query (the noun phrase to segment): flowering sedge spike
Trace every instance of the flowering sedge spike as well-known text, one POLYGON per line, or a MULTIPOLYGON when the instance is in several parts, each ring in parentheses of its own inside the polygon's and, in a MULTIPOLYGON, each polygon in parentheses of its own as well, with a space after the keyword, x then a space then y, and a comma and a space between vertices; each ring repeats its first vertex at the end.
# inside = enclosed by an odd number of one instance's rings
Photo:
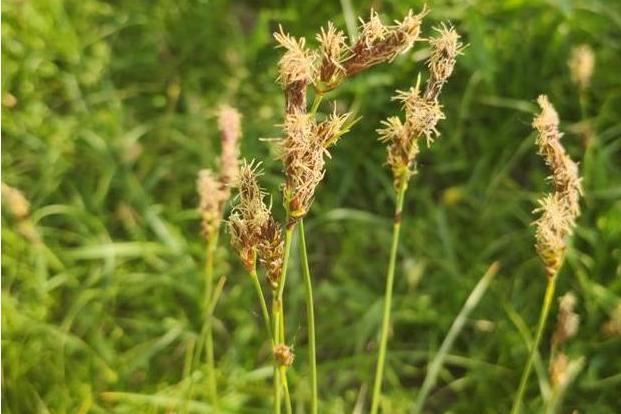
POLYGON ((230 188, 236 183, 238 174, 239 140, 241 136, 241 117, 237 110, 225 105, 220 107, 218 114, 218 126, 221 136, 221 145, 220 170, 218 175, 209 169, 204 169, 199 172, 197 180, 197 191, 199 195, 199 209, 202 219, 202 229, 204 236, 208 239, 218 232, 225 203, 230 197, 230 188))
POLYGON ((279 61, 278 65, 279 69, 279 74, 278 79, 282 86, 285 92, 286 104, 286 113, 306 112, 306 102, 307 86, 313 82, 315 71, 314 67, 315 65, 316 54, 305 46, 305 38, 296 39, 283 31, 282 27, 279 27, 279 32, 275 32, 273 35, 280 47, 286 49, 286 51, 279 61))
POLYGON ((535 117, 532 125, 538 132, 537 142, 539 152, 552 172, 551 178, 554 185, 554 192, 546 196, 539 201, 540 206, 534 212, 541 212, 541 216, 535 221, 536 231, 536 250, 546 268, 549 277, 555 275, 561 266, 567 246, 567 237, 573 233, 576 218, 580 215, 579 199, 582 192, 577 164, 570 159, 560 141, 562 135, 558 129, 559 119, 557 113, 545 95, 540 95, 537 102, 541 108, 541 113, 535 117))
POLYGON ((262 173, 259 169, 259 164, 248 163, 244 162, 240 170, 239 187, 239 198, 238 203, 234 208, 228 222, 228 226, 232 245, 237 251, 245 267, 251 272, 254 268, 257 256, 266 269, 268 279, 272 288, 277 287, 283 259, 283 249, 282 232, 280 226, 273 218, 269 208, 264 201, 265 194, 259 186, 257 179, 262 173))
POLYGON ((382 122, 383 127, 377 130, 381 141, 388 144, 388 152, 387 163, 392 168, 395 188, 407 183, 414 172, 412 169, 415 159, 419 152, 419 140, 424 137, 428 146, 432 143, 434 138, 439 135, 437 124, 440 120, 445 118, 438 100, 439 94, 444 84, 453 72, 456 58, 461 52, 462 47, 457 32, 452 28, 443 25, 437 30, 440 36, 430 39, 432 50, 428 63, 430 74, 424 93, 422 95, 418 84, 407 91, 398 91, 393 99, 401 102, 405 117, 405 122, 398 117, 391 117, 382 122))
POLYGON ((222 184, 212 171, 208 169, 204 169, 199 172, 197 180, 197 191, 199 195, 199 210, 202 220, 202 228, 203 234, 208 240, 218 231, 222 214, 222 209, 224 204, 229 197, 228 190, 222 184))
POLYGON ((580 320, 579 316, 575 311, 576 301, 577 301, 576 297, 573 293, 568 292, 559 299, 559 311, 557 317, 557 325, 552 338, 553 349, 563 344, 570 338, 577 334, 580 320))
POLYGON ((221 136, 220 178, 222 184, 229 187, 238 180, 239 169, 238 161, 239 155, 239 140, 241 136, 241 117, 239 113, 236 109, 226 105, 220 107, 218 114, 218 125, 221 136))
POLYGON ((568 64, 570 71, 572 81, 582 90, 586 90, 589 86, 595 65, 595 57, 593 51, 589 45, 585 44, 582 44, 572 49, 568 64))
POLYGON ((28 217, 30 213, 30 205, 28 201, 21 191, 2 182, 1 185, 1 190, 2 200, 6 205, 9 211, 18 219, 22 220, 28 217))
POLYGON ((329 22, 327 30, 321 27, 321 33, 316 34, 316 40, 320 43, 321 62, 317 76, 321 82, 329 86, 337 84, 345 75, 345 69, 342 64, 344 58, 344 54, 347 50, 347 39, 343 31, 336 29, 332 22, 329 22))
POLYGON ((276 360, 280 365, 288 367, 292 365, 294 361, 295 357, 292 348, 284 344, 277 344, 274 348, 274 355, 276 360))
POLYGON ((368 22, 361 19, 360 36, 352 47, 350 56, 342 63, 347 76, 354 75, 363 70, 380 63, 392 61, 398 55, 410 49, 419 36, 422 20, 428 12, 425 7, 419 14, 414 14, 411 9, 401 22, 396 21, 394 25, 386 26, 382 23, 376 11, 372 10, 368 22))
POLYGON ((306 215, 312 203, 316 188, 322 180, 325 174, 325 157, 329 156, 328 148, 335 144, 338 140, 347 130, 347 124, 350 114, 339 115, 334 111, 325 121, 318 123, 313 119, 311 114, 296 113, 287 115, 283 127, 285 137, 282 142, 281 157, 283 161, 286 178, 284 192, 290 219, 290 226, 306 215))
POLYGON ((437 100, 441 91, 442 86, 445 84, 452 73, 455 65, 457 56, 461 54, 463 50, 463 46, 459 40, 460 36, 454 29, 454 28, 443 23, 440 27, 434 29, 439 35, 429 40, 431 48, 431 54, 428 60, 428 68, 430 73, 430 77, 427 83, 425 94, 426 100, 437 100))

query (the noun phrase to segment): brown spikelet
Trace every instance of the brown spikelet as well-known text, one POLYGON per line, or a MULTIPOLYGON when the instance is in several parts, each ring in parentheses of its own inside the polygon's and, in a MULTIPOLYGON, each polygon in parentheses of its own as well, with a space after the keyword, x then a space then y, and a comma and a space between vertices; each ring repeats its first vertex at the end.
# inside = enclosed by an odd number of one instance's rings
POLYGON ((228 191, 215 176, 215 175, 210 169, 204 169, 199 172, 197 180, 197 191, 199 195, 199 210, 202 220, 202 228, 203 234, 208 240, 218 231, 221 219, 223 206, 229 196, 228 191))
POLYGON ((285 136, 282 153, 285 175, 285 199, 288 203, 287 207, 292 221, 289 226, 306 214, 312 202, 316 188, 323 178, 324 174, 324 148, 316 133, 316 124, 309 114, 287 114, 283 128, 285 136))
POLYGON ((314 68, 316 56, 314 52, 306 48, 305 38, 301 38, 297 39, 286 33, 279 26, 279 32, 275 32, 273 36, 282 48, 286 49, 286 51, 279 61, 279 80, 285 92, 286 104, 286 113, 303 112, 306 110, 306 100, 307 86, 312 83, 315 70, 314 68))
POLYGON ((284 344, 277 344, 274 348, 274 355, 277 362, 281 365, 288 367, 292 365, 294 361, 295 357, 292 348, 284 344))
POLYGON ((463 44, 459 41, 460 36, 453 27, 442 23, 441 26, 435 29, 438 35, 429 40, 431 48, 431 55, 427 62, 430 74, 425 93, 426 100, 434 100, 438 99, 441 89, 451 75, 455 65, 457 56, 461 54, 463 49, 463 44))
POLYGON ((568 65, 570 69, 571 79, 582 91, 589 87, 595 64, 595 57, 593 51, 589 45, 585 44, 581 44, 572 49, 568 65))
POLYGON ((316 38, 320 45, 321 59, 321 64, 319 68, 318 77, 320 81, 328 85, 335 84, 344 76, 345 72, 342 62, 344 58, 344 54, 347 49, 346 42, 346 37, 343 31, 336 29, 332 22, 328 22, 327 29, 321 28, 321 33, 316 34, 316 38))
POLYGON ((18 219, 25 219, 30 213, 30 205, 28 201, 21 191, 2 182, 1 185, 1 192, 3 204, 5 204, 10 212, 18 219))
POLYGON ((270 216, 268 220, 262 228, 259 242, 257 248, 257 254, 261 262, 265 266, 268 281, 273 290, 277 289, 279 284, 284 257, 284 243, 282 237, 282 230, 280 225, 270 216))
POLYGON ((268 280, 273 288, 277 288, 283 261, 284 251, 281 228, 271 215, 270 209, 264 202, 265 195, 258 183, 258 177, 262 174, 259 164, 249 163, 244 161, 240 169, 239 192, 239 199, 228 221, 232 245, 237 251, 243 263, 249 271, 254 269, 256 256, 266 268, 268 280))
POLYGON ((239 113, 235 108, 225 105, 220 107, 218 114, 218 125, 221 136, 220 178, 221 183, 228 188, 235 183, 238 177, 239 171, 238 159, 239 157, 239 140, 241 136, 241 117, 239 113))
POLYGON ((546 268, 548 276, 553 276, 559 269, 562 263, 567 243, 566 238, 573 233, 576 219, 580 213, 579 200, 582 191, 577 166, 569 157, 560 142, 562 135, 558 130, 559 118, 557 113, 544 94, 537 99, 542 111, 534 119, 533 126, 538 132, 537 142, 539 154, 544 158, 546 164, 552 171, 552 179, 554 186, 554 193, 545 197, 539 201, 540 207, 534 212, 541 212, 541 216, 535 221, 536 231, 536 249, 546 268))
POLYGON ((552 339, 553 348, 559 346, 566 342, 570 338, 576 335, 579 326, 580 318, 578 314, 574 311, 577 301, 576 297, 571 291, 559 298, 559 311, 557 317, 557 324, 552 339))
POLYGON ((351 54, 343 63, 346 74, 350 76, 379 63, 391 61, 398 55, 408 50, 418 38, 423 17, 429 12, 424 8, 419 14, 415 14, 410 10, 404 19, 391 26, 385 26, 381 21, 377 13, 372 10, 368 21, 361 20, 360 36, 351 49, 351 54))

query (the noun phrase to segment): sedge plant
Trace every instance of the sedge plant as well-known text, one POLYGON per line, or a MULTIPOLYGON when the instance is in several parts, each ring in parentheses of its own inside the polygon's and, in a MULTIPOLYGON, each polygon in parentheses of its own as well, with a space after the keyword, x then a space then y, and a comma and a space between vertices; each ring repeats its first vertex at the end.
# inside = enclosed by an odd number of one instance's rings
POLYGON ((537 132, 537 140, 538 152, 552 172, 551 180, 555 190, 541 199, 535 212, 540 213, 539 217, 534 223, 536 230, 536 250, 545 267, 546 277, 546 288, 535 336, 513 403, 511 414, 520 414, 521 406, 536 351, 542 338, 555 293, 556 282, 558 273, 563 264, 568 244, 568 239, 575 229, 577 218, 580 212, 579 200, 582 192, 577 164, 568 156, 560 140, 562 135, 559 131, 559 118, 556 111, 545 95, 540 95, 537 101, 542 111, 534 118, 533 125, 537 132))
POLYGON ((371 404, 371 413, 376 414, 379 409, 388 338, 396 262, 405 196, 409 181, 415 173, 415 161, 420 149, 419 140, 425 139, 428 145, 432 143, 434 138, 439 135, 436 126, 439 120, 444 119, 443 111, 438 99, 443 86, 451 75, 458 55, 461 53, 462 47, 459 34, 451 27, 444 25, 436 29, 439 35, 429 40, 431 47, 431 55, 428 60, 429 76, 425 88, 421 91, 420 76, 415 86, 406 91, 398 91, 394 99, 401 102, 406 117, 403 122, 397 115, 382 122, 385 127, 378 130, 380 140, 388 145, 388 164, 392 171, 396 201, 389 258, 386 278, 379 346, 371 404))
POLYGON ((206 240, 205 279, 205 287, 203 307, 203 325, 196 349, 196 359, 200 360, 203 346, 205 346, 208 381, 209 387, 208 391, 212 404, 217 407, 218 401, 217 382, 215 369, 212 311, 214 304, 214 258, 218 243, 220 227, 222 220, 224 207, 231 194, 231 188, 237 180, 238 171, 239 141, 241 134, 241 126, 240 115, 237 110, 225 105, 220 107, 218 114, 218 125, 221 137, 221 154, 218 174, 209 169, 204 169, 199 172, 197 183, 197 189, 199 196, 199 210, 202 221, 202 232, 206 240))

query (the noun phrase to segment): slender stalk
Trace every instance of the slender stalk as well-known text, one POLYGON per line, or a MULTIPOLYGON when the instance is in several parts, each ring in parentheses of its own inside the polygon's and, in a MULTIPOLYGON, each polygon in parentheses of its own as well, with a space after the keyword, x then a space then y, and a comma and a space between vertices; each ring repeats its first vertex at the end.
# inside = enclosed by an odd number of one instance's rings
POLYGON ((313 296, 312 287, 312 281, 309 268, 303 220, 300 220, 299 225, 300 255, 302 262, 302 270, 306 294, 307 325, 309 345, 310 386, 311 388, 311 414, 317 414, 318 410, 318 393, 317 376, 316 353, 315 325, 313 296))
POLYGON ((418 414, 422 411, 426 398, 433 387, 436 383, 438 375, 446 357, 459 333, 460 333, 469 315, 479 302, 487 290, 493 278, 497 274, 499 266, 498 262, 494 262, 488 269, 472 291, 450 328, 437 353, 429 365, 423 384, 418 394, 416 402, 412 414, 418 414))
MULTIPOLYGON (((274 344, 284 342, 285 335, 284 328, 284 315, 283 296, 286 279, 287 268, 289 259, 293 230, 294 228, 288 226, 285 232, 284 249, 283 265, 277 289, 273 292, 272 305, 272 320, 274 344)), ((276 385, 276 380, 274 393, 275 397, 275 412, 279 414, 281 409, 280 405, 281 401, 280 395, 280 386, 284 387, 286 408, 288 413, 292 412, 291 402, 286 374, 286 369, 279 369, 277 361, 275 364, 274 378, 279 377, 278 385, 276 385)))
POLYGON ((387 345, 392 299, 397 252, 401 225, 401 219, 404 200, 407 187, 407 180, 403 179, 400 184, 397 192, 397 196, 391 246, 389 261, 387 272, 382 321, 380 339, 380 344, 376 368, 371 409, 371 414, 377 414, 379 407, 387 345))
POLYGON ((218 408, 218 399, 215 369, 214 346, 213 339, 213 318, 210 311, 212 305, 214 286, 214 256, 218 241, 218 234, 216 231, 213 236, 209 238, 207 245, 206 266, 205 272, 206 278, 205 284, 204 307, 204 324, 206 348, 206 360, 208 372, 208 383, 210 400, 215 407, 218 408))
POLYGON ((525 367, 521 378, 518 390, 516 394, 511 412, 511 414, 519 414, 521 409, 521 404, 528 380, 532 367, 535 354, 540 342, 552 304, 554 296, 556 283, 556 274, 547 278, 547 284, 535 338, 525 367))
POLYGON ((270 316, 268 310, 267 305, 259 279, 255 267, 250 273, 251 278, 257 294, 260 304, 262 315, 265 325, 267 335, 273 347, 274 345, 274 336, 272 330, 270 316))

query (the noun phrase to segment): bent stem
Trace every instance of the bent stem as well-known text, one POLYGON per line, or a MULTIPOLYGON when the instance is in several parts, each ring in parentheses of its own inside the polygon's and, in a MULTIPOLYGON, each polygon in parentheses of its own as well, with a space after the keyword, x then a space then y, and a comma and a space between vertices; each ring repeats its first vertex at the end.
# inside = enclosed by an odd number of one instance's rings
POLYGON ((547 284, 539 321, 535 338, 525 367, 521 378, 518 390, 516 394, 511 412, 511 414, 520 414, 521 404, 533 363, 534 357, 539 345, 551 307, 555 291, 556 281, 556 274, 555 274, 547 278, 547 284))
POLYGON ((407 187, 407 179, 402 179, 397 192, 397 196, 391 246, 389 261, 387 272, 382 321, 380 339, 380 344, 376 368, 371 409, 371 414, 377 414, 379 407, 387 345, 392 299, 397 252, 401 225, 401 219, 404 200, 407 187))
POLYGON ((299 225, 300 255, 302 262, 302 269, 306 294, 307 325, 309 345, 310 386, 311 388, 311 414, 317 414, 318 410, 318 394, 317 377, 316 354, 315 324, 312 286, 312 282, 309 268, 303 220, 300 220, 299 225))

